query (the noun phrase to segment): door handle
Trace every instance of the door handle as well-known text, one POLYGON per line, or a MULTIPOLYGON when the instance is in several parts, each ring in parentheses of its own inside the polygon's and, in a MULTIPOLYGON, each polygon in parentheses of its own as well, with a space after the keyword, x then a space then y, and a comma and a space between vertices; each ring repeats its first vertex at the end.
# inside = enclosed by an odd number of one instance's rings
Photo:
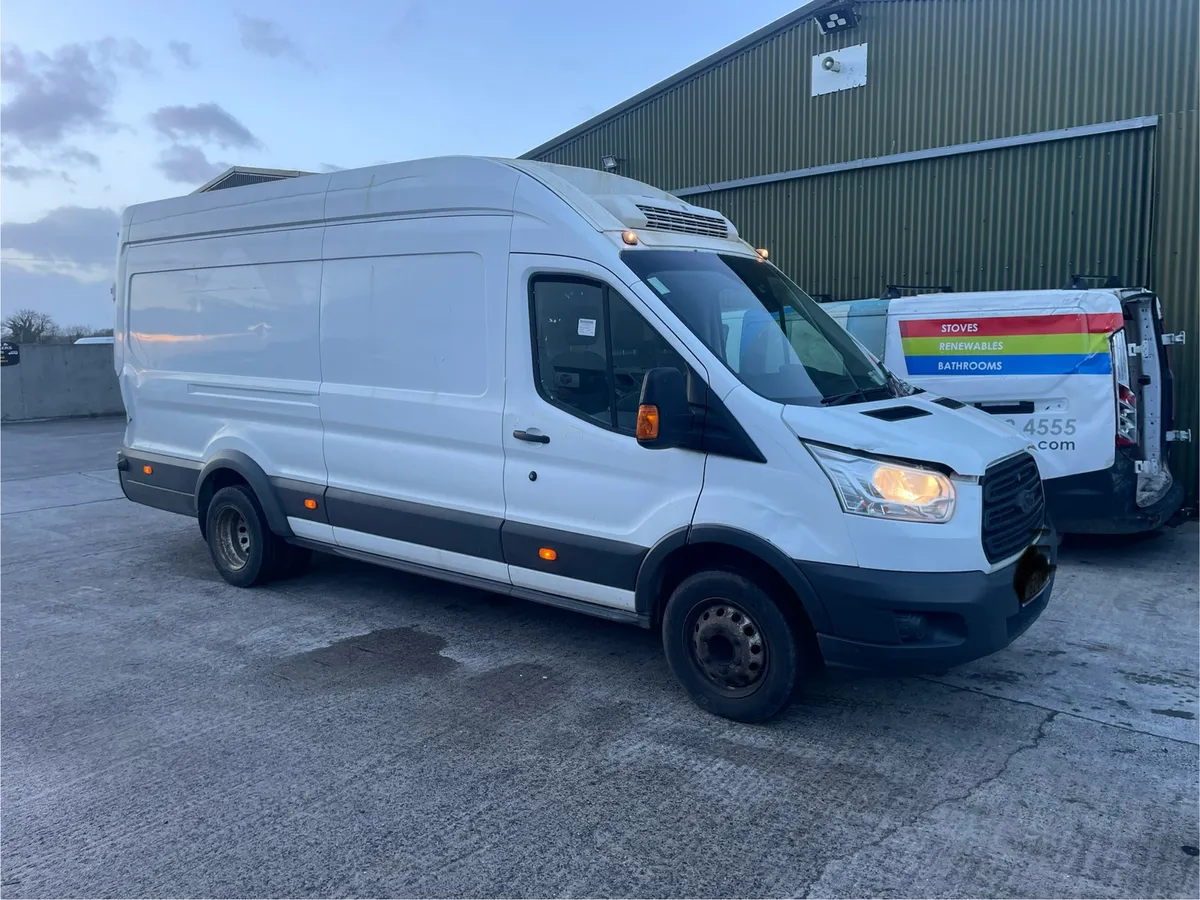
POLYGON ((544 444, 549 443, 550 439, 548 435, 533 433, 523 430, 514 430, 513 437, 519 440, 544 444))

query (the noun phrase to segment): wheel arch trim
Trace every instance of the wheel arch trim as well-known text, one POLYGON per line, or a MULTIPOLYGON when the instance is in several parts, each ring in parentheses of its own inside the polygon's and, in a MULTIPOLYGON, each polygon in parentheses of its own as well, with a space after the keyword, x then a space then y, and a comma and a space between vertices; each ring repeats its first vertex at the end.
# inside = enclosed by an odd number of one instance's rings
POLYGON ((751 556, 770 569, 791 588, 817 632, 829 632, 831 625, 829 617, 819 596, 798 565, 774 544, 752 533, 729 526, 704 524, 675 530, 662 537, 648 552, 639 570, 635 590, 636 613, 646 621, 652 620, 663 575, 675 554, 686 547, 699 544, 711 544, 728 546, 751 556))
POLYGON ((260 505, 272 532, 286 538, 294 537, 281 501, 264 470, 249 455, 237 450, 222 450, 206 462, 196 483, 195 500, 198 516, 201 509, 201 499, 206 483, 215 472, 225 469, 235 472, 249 485, 260 505))

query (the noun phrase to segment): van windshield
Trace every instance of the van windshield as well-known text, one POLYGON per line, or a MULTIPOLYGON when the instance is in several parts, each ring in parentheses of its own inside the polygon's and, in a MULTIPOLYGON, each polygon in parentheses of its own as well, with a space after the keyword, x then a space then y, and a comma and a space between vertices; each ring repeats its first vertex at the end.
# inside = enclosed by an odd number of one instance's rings
POLYGON ((633 250, 622 252, 622 260, 706 346, 751 390, 763 397, 781 403, 813 406, 874 400, 895 396, 886 374, 820 306, 771 264, 759 259, 700 251, 674 250, 633 250))

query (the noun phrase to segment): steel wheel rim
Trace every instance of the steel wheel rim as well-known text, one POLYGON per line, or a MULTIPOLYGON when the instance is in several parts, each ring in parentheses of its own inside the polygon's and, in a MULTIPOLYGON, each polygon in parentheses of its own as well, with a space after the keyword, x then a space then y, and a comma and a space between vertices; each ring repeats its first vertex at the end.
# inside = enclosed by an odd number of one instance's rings
POLYGON ((744 697, 754 692, 762 685, 769 663, 767 642, 756 620, 741 607, 722 598, 711 598, 698 605, 689 622, 689 649, 692 662, 705 681, 725 695, 732 697, 744 697))
POLYGON ((244 516, 235 507, 227 506, 220 511, 214 523, 215 527, 218 551, 224 565, 232 571, 239 571, 249 564, 250 553, 252 541, 248 524, 244 516))

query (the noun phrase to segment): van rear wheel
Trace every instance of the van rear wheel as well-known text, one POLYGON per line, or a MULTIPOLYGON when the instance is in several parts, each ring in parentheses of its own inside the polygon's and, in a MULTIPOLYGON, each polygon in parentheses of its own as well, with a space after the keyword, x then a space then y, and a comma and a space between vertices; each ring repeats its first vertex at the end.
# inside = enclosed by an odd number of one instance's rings
POLYGON ((261 509, 251 490, 246 485, 233 485, 220 490, 213 496, 207 511, 205 532, 211 555, 218 571, 227 582, 238 587, 250 587, 265 583, 277 575, 285 543, 270 531, 261 509))
POLYGON ((753 581, 738 572, 715 570, 697 573, 684 580, 671 595, 664 612, 662 629, 664 648, 671 670, 697 705, 719 716, 743 722, 763 722, 787 706, 802 677, 797 638, 781 608, 753 581))

